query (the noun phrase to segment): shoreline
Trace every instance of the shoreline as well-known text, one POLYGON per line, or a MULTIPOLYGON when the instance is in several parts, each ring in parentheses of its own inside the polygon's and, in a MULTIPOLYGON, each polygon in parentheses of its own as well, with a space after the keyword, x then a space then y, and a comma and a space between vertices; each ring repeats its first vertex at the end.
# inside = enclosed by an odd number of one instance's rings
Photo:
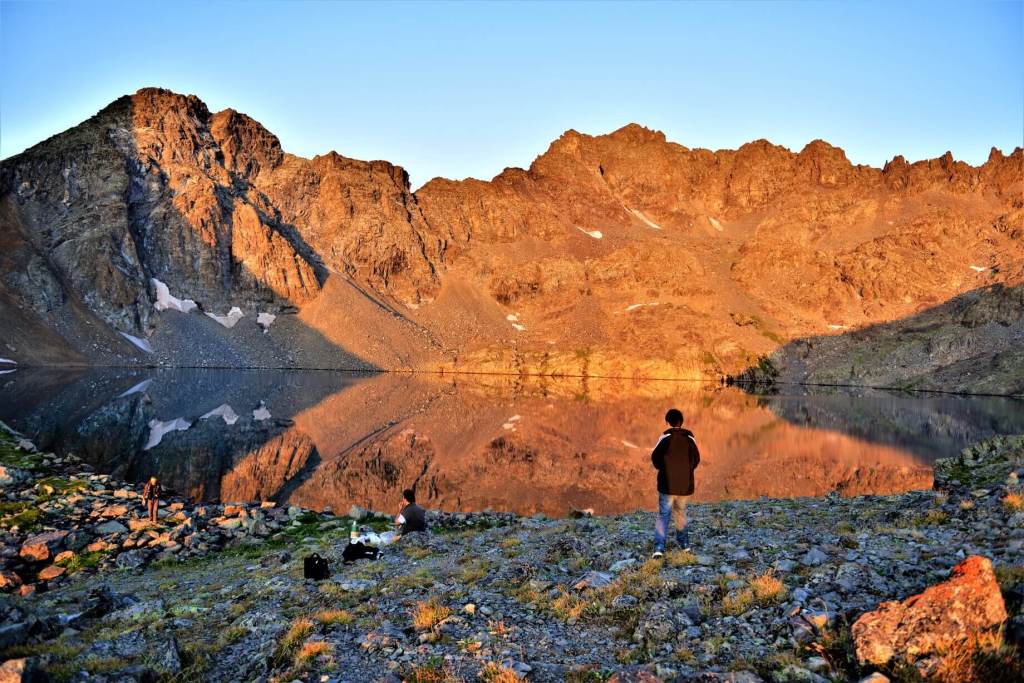
MULTIPOLYGON (((165 502, 166 523, 154 528, 131 517, 142 512, 137 489, 103 475, 90 475, 72 459, 20 450, 4 439, 4 474, 20 482, 2 488, 8 498, 2 533, 4 576, 30 568, 39 587, 23 597, 0 596, 0 658, 28 657, 29 664, 60 680, 95 680, 119 670, 179 680, 332 680, 503 681, 501 672, 537 681, 598 681, 642 671, 663 680, 697 680, 696 676, 746 672, 744 680, 843 680, 871 672, 849 660, 849 628, 856 616, 889 599, 902 599, 944 579, 953 565, 971 554, 990 557, 1011 591, 1024 580, 1024 512, 1009 508, 1024 473, 1024 437, 996 437, 936 465, 936 489, 881 496, 768 499, 691 504, 693 552, 670 551, 663 562, 648 561, 654 516, 648 512, 555 519, 500 513, 430 513, 431 534, 406 536, 374 562, 340 563, 350 518, 279 505, 165 502), (43 515, 33 532, 11 532, 9 504, 26 491, 43 515), (330 561, 333 577, 321 583, 303 581, 301 557, 312 551, 330 561), (58 532, 39 541, 49 526, 58 532)), ((359 524, 379 531, 391 520, 369 514, 359 524)))
POLYGON ((931 394, 945 396, 982 397, 1015 399, 1024 401, 1024 394, 1007 394, 877 385, 751 380, 739 380, 730 375, 721 375, 700 379, 681 377, 658 377, 582 374, 560 374, 458 370, 392 369, 352 369, 331 367, 221 366, 88 364, 34 365, 18 363, 9 370, 59 371, 116 370, 156 371, 193 370, 256 372, 262 371, 315 372, 326 372, 368 376, 390 374, 446 378, 459 376, 512 378, 544 381, 589 380, 642 383, 680 383, 735 387, 753 395, 778 393, 776 389, 782 387, 811 387, 820 389, 863 390, 908 394, 931 394))

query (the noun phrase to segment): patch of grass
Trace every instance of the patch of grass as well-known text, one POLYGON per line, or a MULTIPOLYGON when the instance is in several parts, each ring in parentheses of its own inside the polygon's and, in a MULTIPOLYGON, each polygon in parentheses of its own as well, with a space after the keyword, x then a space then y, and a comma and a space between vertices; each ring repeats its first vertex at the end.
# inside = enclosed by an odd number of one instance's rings
POLYGON ((999 683, 1024 680, 1024 657, 1018 648, 1005 643, 1000 632, 976 634, 967 641, 940 653, 938 665, 931 678, 942 683, 999 683))
POLYGON ((480 681, 484 683, 519 683, 520 680, 517 674, 513 670, 495 663, 489 661, 480 672, 479 677, 480 681))
POLYGON ((1005 591, 1016 585, 1024 582, 1024 566, 1020 565, 1002 565, 993 567, 997 582, 1001 588, 1005 591))
POLYGON ((340 609, 326 609, 318 612, 314 615, 314 619, 324 626, 347 626, 352 623, 354 618, 352 614, 346 610, 340 609))
POLYGON ((422 546, 411 546, 404 547, 403 551, 405 555, 411 559, 420 560, 425 558, 431 555, 433 551, 430 548, 422 546))
POLYGON ((721 608, 723 614, 733 616, 737 616, 742 614, 749 610, 756 602, 753 590, 748 588, 733 592, 728 594, 722 599, 721 608))
POLYGON ((786 593, 786 589, 784 583, 770 572, 767 572, 763 574, 755 577, 750 582, 750 588, 756 601, 760 604, 764 605, 777 604, 781 602, 786 593))
POLYGON ((444 662, 440 657, 432 657, 423 664, 415 667, 403 677, 403 683, 463 683, 444 662))
POLYGON ((442 604, 439 599, 435 597, 431 597, 428 601, 418 601, 414 610, 413 609, 412 620, 413 626, 418 630, 428 630, 437 626, 451 616, 452 612, 450 608, 442 604))
POLYGON ((239 626, 234 626, 228 628, 220 633, 218 637, 218 643, 222 646, 226 646, 239 641, 248 635, 250 632, 247 628, 239 626))
POLYGON ((499 543, 500 547, 504 549, 512 548, 518 546, 522 544, 522 540, 517 537, 511 536, 506 538, 499 543))
POLYGON ((296 667, 306 668, 311 663, 318 658, 333 659, 334 651, 334 645, 325 641, 308 641, 301 646, 296 653, 295 658, 296 667))
POLYGON ((664 562, 670 567, 678 568, 677 567, 693 565, 697 563, 697 557, 693 552, 686 550, 678 549, 674 549, 666 552, 664 556, 664 562))
POLYGON ((274 657, 275 661, 285 661, 291 658, 302 642, 315 632, 316 626, 314 622, 307 618, 301 617, 293 620, 288 630, 279 642, 276 653, 274 657))
POLYGON ((476 560, 467 563, 457 574, 457 578, 461 583, 468 584, 474 584, 488 575, 491 568, 489 563, 484 560, 476 560))
POLYGON ((578 620, 589 606, 590 602, 580 595, 567 591, 563 589, 551 602, 550 607, 553 614, 559 618, 566 621, 573 619, 578 620))
POLYGON ((392 584, 396 590, 423 590, 431 587, 435 584, 434 572, 426 567, 422 567, 413 572, 393 578, 392 584))
POLYGON ((1008 493, 1002 500, 1003 506, 1007 509, 1015 512, 1024 509, 1024 495, 1016 493, 1008 493))
POLYGON ((949 517, 947 513, 941 510, 932 509, 923 515, 911 519, 911 525, 915 527, 940 525, 944 524, 948 521, 949 517))
POLYGON ((603 669, 599 668, 595 665, 589 665, 585 668, 566 672, 565 677, 565 683, 605 683, 614 675, 613 671, 603 669))

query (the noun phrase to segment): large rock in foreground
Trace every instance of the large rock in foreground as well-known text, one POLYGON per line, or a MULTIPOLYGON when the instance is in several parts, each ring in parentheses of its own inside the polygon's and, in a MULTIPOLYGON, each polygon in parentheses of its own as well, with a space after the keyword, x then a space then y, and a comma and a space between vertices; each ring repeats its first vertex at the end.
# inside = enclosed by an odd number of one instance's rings
POLYGON ((940 651, 967 640, 971 635, 998 626, 1007 619, 1007 612, 989 559, 979 556, 971 556, 953 568, 951 578, 901 602, 884 602, 877 610, 863 614, 853 625, 852 632, 858 661, 862 664, 884 665, 894 660, 911 662, 924 655, 940 651))

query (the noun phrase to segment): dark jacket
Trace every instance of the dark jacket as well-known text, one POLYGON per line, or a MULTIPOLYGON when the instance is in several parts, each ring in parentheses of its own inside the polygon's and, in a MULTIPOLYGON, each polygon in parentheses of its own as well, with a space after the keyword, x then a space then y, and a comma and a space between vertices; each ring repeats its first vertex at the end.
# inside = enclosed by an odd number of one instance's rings
POLYGON ((399 533, 404 534, 412 532, 426 532, 426 512, 424 508, 415 503, 412 503, 403 508, 400 513, 405 522, 399 525, 399 533))
POLYGON ((144 501, 157 500, 160 498, 163 492, 162 487, 159 483, 154 484, 150 482, 146 482, 143 489, 142 498, 144 501))
POLYGON ((653 451, 651 457, 652 463, 658 471, 657 486, 659 493, 673 495, 691 495, 694 491, 694 472, 700 461, 700 454, 692 433, 688 430, 681 428, 672 428, 665 431, 653 451))

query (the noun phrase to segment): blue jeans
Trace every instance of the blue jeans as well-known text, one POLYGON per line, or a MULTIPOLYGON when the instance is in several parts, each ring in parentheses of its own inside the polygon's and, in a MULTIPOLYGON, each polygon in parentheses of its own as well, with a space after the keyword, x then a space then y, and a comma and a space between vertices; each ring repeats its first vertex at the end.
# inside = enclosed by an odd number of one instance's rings
POLYGON ((680 546, 684 548, 689 546, 688 525, 686 517, 686 496, 681 496, 658 493, 658 509, 655 527, 655 548, 664 551, 670 516, 673 520, 676 530, 676 539, 680 546))

